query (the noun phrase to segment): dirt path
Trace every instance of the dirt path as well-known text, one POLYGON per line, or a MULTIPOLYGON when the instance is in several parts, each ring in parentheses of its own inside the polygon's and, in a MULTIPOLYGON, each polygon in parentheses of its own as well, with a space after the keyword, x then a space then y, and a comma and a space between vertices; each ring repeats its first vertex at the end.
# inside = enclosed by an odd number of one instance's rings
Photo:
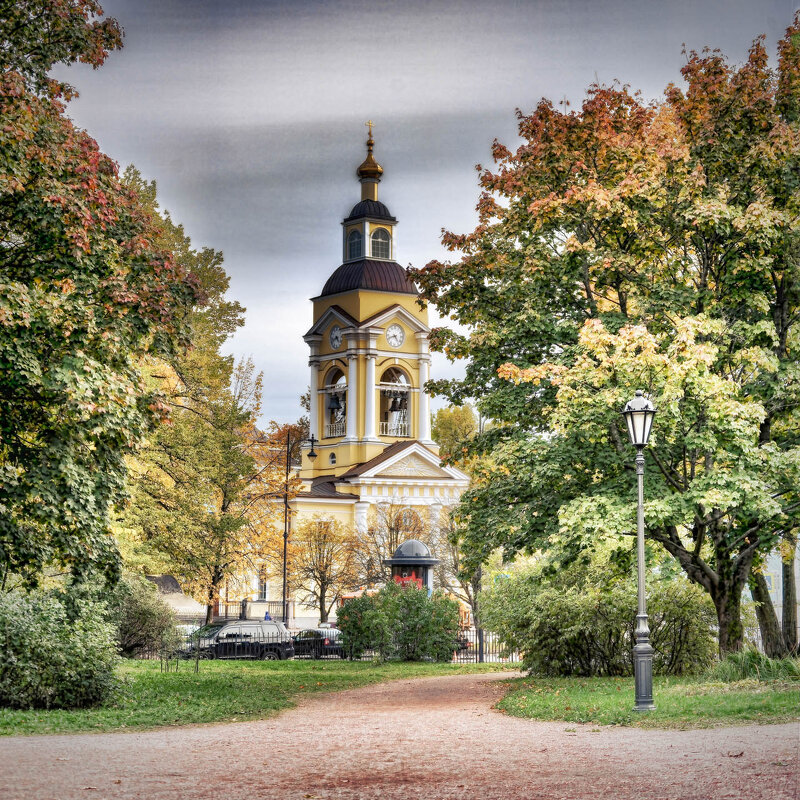
POLYGON ((257 800, 261 798, 368 800, 374 798, 479 798, 483 800, 551 800, 597 798, 604 800, 677 799, 800 800, 800 725, 783 725, 674 732, 585 726, 513 719, 490 709, 500 694, 497 675, 461 675, 393 682, 337 694, 309 696, 298 707, 268 721, 171 729, 142 733, 25 737, 0 740, 0 798, 27 800, 69 800, 76 798, 171 800, 257 800))

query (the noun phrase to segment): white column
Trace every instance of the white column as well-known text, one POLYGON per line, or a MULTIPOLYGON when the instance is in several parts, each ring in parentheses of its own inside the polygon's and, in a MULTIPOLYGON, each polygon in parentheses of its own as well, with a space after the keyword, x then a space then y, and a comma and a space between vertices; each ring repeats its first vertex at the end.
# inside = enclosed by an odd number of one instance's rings
POLYGON ((440 527, 442 510, 442 504, 435 502, 429 506, 430 516, 429 524, 433 532, 438 533, 440 527))
POLYGON ((357 441, 357 399, 358 395, 357 390, 357 355, 350 355, 348 359, 347 407, 346 411, 347 415, 346 420, 346 440, 353 441, 357 441))
POLYGON ((319 422, 318 397, 318 364, 315 362, 310 362, 310 396, 309 419, 310 436, 320 439, 319 422))
POLYGON ((417 438, 422 442, 427 443, 431 443, 430 416, 429 409, 429 396, 423 387, 429 378, 429 368, 430 362, 426 357, 419 360, 419 376, 420 386, 418 406, 418 431, 417 438))
POLYGON ((355 524, 357 531, 361 534, 365 534, 367 530, 367 514, 370 503, 363 501, 355 502, 355 524))
POLYGON ((365 412, 365 431, 364 439, 368 441, 378 441, 376 433, 375 414, 375 367, 376 359, 374 355, 367 355, 366 360, 365 412))

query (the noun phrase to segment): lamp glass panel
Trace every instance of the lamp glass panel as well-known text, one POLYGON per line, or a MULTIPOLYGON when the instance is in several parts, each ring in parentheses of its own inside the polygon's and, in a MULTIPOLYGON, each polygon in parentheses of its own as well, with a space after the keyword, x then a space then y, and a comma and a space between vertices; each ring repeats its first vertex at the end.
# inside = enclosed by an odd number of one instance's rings
POLYGON ((635 444, 635 435, 632 418, 633 414, 629 410, 623 411, 623 413, 628 429, 629 437, 632 444, 635 444))
POLYGON ((643 443, 645 445, 648 443, 651 429, 654 417, 654 411, 648 410, 645 414, 645 421, 643 443))
POLYGON ((646 443, 645 432, 645 426, 648 414, 644 411, 634 411, 631 415, 633 423, 634 433, 634 444, 638 446, 646 443))

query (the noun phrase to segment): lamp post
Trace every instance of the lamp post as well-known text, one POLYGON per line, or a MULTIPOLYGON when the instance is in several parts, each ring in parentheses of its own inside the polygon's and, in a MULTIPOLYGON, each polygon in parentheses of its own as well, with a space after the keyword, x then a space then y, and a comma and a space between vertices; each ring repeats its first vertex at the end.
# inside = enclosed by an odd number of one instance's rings
POLYGON ((288 492, 289 486, 289 472, 292 446, 297 444, 310 443, 310 449, 308 456, 311 461, 315 460, 317 455, 313 448, 317 441, 313 435, 309 438, 302 438, 292 441, 291 433, 287 430, 286 443, 285 476, 284 495, 284 522, 283 545, 282 598, 282 615, 284 624, 288 624, 287 566, 287 556, 290 521, 288 492))
POLYGON ((638 490, 637 519, 637 567, 638 607, 635 630, 635 644, 633 648, 635 675, 635 711, 648 711, 654 709, 652 686, 652 671, 653 649, 649 641, 650 634, 646 609, 645 584, 644 515, 643 479, 644 475, 644 448, 647 444, 656 410, 652 403, 644 396, 642 390, 637 390, 634 398, 628 402, 622 412, 626 421, 631 442, 637 448, 636 467, 638 490))

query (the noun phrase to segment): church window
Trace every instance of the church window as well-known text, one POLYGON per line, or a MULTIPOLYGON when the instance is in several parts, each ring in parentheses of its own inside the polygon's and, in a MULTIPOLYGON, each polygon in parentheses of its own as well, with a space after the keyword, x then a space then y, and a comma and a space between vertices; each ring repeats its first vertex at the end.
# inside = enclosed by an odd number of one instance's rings
POLYGON ((390 258, 390 237, 387 231, 383 229, 378 229, 372 234, 371 241, 371 253, 374 258, 390 258))
POLYGON ((346 427, 347 382, 343 372, 336 366, 327 374, 325 384, 326 399, 325 408, 325 421, 323 437, 328 438, 344 436, 346 427))
POLYGON ((358 231, 354 230, 349 233, 347 241, 348 242, 347 253, 348 261, 362 257, 362 241, 363 239, 362 234, 358 231))
POLYGON ((332 452, 329 456, 329 462, 332 466, 336 464, 336 454, 332 452))
POLYGON ((391 367, 381 375, 380 386, 381 394, 379 411, 380 415, 380 436, 409 437, 411 433, 409 422, 409 393, 410 385, 407 377, 404 372, 396 367, 391 367))

